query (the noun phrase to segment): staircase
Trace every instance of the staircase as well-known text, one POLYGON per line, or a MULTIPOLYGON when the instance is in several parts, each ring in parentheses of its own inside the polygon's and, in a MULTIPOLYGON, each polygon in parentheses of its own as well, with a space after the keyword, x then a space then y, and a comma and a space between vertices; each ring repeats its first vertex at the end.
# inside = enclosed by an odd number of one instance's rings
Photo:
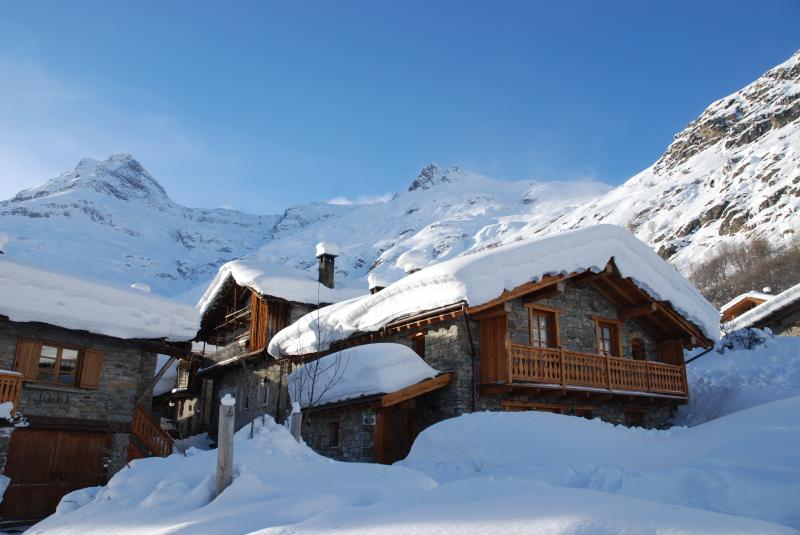
POLYGON ((134 408, 133 417, 131 425, 131 438, 128 448, 128 461, 140 458, 153 456, 166 457, 172 453, 173 447, 173 440, 171 436, 161 428, 159 424, 143 407, 136 405, 134 408))

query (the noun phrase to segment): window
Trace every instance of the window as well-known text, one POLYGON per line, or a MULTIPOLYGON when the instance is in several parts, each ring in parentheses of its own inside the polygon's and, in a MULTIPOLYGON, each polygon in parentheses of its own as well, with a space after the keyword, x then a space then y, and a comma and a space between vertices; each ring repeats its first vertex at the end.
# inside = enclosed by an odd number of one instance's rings
POLYGON ((37 374, 36 375, 36 381, 40 382, 61 384, 64 385, 74 385, 76 380, 78 360, 80 353, 78 349, 47 344, 42 344, 39 354, 37 374))
POLYGON ((644 412, 640 410, 634 410, 628 409, 624 411, 625 425, 629 427, 642 427, 644 418, 644 412))
POLYGON ((420 358, 425 359, 425 332, 416 334, 412 338, 413 346, 414 350, 420 358))
POLYGON ((608 320, 601 318, 594 318, 596 322, 597 349, 598 353, 607 356, 613 356, 617 357, 621 356, 620 349, 619 330, 617 320, 608 320))
POLYGON ((558 347, 558 331, 556 310, 530 306, 529 308, 530 346, 541 348, 553 348, 558 347))
POLYGON ((635 360, 646 360, 645 346, 642 340, 638 338, 633 338, 631 341, 631 348, 632 358, 635 360))
POLYGON ((574 410, 574 416, 579 417, 587 419, 593 419, 593 409, 590 407, 576 407, 574 410))
POLYGON ((328 443, 329 447, 334 448, 338 448, 340 444, 340 421, 338 419, 329 421, 328 426, 328 443))

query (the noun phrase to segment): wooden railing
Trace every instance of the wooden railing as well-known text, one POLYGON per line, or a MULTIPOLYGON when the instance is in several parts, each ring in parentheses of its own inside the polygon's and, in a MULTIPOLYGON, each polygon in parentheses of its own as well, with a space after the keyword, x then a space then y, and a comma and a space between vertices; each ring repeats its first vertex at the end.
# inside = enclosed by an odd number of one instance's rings
POLYGON ((554 384, 565 386, 581 386, 615 390, 632 391, 687 396, 687 390, 683 368, 679 366, 655 362, 635 360, 569 351, 562 348, 536 348, 524 345, 510 344, 510 376, 512 381, 554 384))
POLYGON ((12 416, 14 416, 18 407, 19 401, 19 397, 22 379, 22 374, 15 372, 4 372, 0 372, 0 403, 8 402, 12 402, 13 406, 11 413, 12 416))
POLYGON ((173 440, 171 436, 160 427, 159 423, 144 409, 137 404, 134 409, 133 418, 131 426, 131 432, 149 451, 154 456, 167 457, 172 453, 173 447, 173 440))

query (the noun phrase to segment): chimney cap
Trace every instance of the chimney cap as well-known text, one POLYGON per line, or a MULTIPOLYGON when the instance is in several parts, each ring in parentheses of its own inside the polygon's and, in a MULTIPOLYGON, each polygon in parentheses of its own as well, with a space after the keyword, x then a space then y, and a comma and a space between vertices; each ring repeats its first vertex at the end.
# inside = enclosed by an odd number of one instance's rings
POLYGON ((388 286, 389 282, 379 275, 375 273, 370 273, 367 278, 368 282, 368 287, 370 291, 376 288, 384 288, 388 286))
POLYGON ((320 242, 316 244, 316 257, 318 258, 325 255, 334 257, 339 256, 340 252, 340 248, 337 244, 330 242, 320 242))
POLYGON ((767 286, 762 289, 762 293, 767 294, 772 294, 772 288, 769 286, 767 286))
POLYGON ((404 264, 403 268, 406 274, 412 274, 416 272, 421 270, 421 268, 416 264, 412 262, 408 262, 404 264))

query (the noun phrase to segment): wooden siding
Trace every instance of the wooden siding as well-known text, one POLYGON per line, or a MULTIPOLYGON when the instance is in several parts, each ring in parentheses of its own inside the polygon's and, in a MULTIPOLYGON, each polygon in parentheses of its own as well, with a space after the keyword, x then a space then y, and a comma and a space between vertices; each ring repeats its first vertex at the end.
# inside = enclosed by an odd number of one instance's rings
POLYGON ((480 320, 480 378, 482 383, 508 382, 507 335, 507 317, 503 315, 480 320))

